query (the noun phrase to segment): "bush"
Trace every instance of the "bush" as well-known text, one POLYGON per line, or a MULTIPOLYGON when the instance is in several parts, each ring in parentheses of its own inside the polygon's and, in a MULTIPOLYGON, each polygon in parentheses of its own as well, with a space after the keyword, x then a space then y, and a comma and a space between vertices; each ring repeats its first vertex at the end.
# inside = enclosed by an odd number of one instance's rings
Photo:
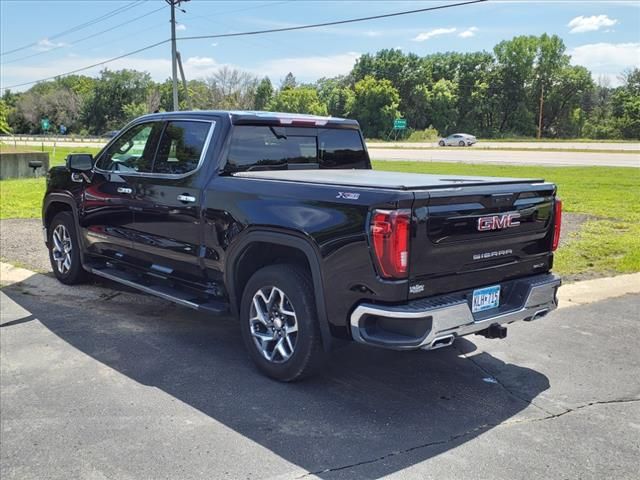
POLYGON ((430 127, 423 130, 416 130, 411 133, 407 140, 411 142, 418 142, 435 141, 440 138, 439 132, 432 126, 428 126, 430 127))

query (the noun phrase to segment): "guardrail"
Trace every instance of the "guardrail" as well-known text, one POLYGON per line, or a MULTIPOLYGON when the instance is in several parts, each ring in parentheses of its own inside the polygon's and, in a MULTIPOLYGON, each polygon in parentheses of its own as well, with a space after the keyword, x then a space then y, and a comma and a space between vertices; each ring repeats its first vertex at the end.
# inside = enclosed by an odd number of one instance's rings
POLYGON ((106 137, 92 136, 60 135, 59 135, 28 134, 30 135, 0 135, 0 141, 6 142, 21 141, 42 141, 62 143, 67 142, 89 143, 104 142, 110 139, 106 137))

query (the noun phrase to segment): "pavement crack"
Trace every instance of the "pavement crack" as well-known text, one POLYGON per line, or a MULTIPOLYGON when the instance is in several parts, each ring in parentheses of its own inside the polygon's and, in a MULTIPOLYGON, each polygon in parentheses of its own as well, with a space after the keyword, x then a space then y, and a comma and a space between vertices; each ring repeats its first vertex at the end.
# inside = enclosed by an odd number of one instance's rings
POLYGON ((535 407, 543 412, 548 415, 553 415, 553 413, 538 405, 532 400, 518 394, 504 384, 496 375, 489 371, 471 357, 464 353, 454 342, 454 347, 460 354, 464 358, 468 360, 476 366, 480 370, 485 374, 489 376, 495 380, 508 394, 524 402, 535 407))
POLYGON ((601 405, 636 403, 640 402, 640 398, 625 398, 590 402, 566 410, 557 414, 549 413, 546 417, 508 421, 497 423, 489 423, 480 425, 442 440, 434 441, 410 447, 400 450, 396 450, 377 457, 356 462, 306 473, 294 478, 298 480, 312 476, 339 471, 371 464, 386 460, 392 457, 406 454, 421 449, 447 444, 478 432, 502 426, 508 426, 539 422, 556 419, 563 416, 592 406, 601 405))
POLYGON ((499 424, 484 424, 459 434, 453 435, 446 439, 426 443, 400 450, 393 451, 375 458, 373 458, 354 463, 325 469, 312 472, 308 472, 300 476, 296 477, 296 480, 305 478, 314 475, 320 475, 326 473, 334 472, 379 462, 397 456, 409 453, 416 450, 437 446, 449 443, 482 430, 493 428, 499 424))

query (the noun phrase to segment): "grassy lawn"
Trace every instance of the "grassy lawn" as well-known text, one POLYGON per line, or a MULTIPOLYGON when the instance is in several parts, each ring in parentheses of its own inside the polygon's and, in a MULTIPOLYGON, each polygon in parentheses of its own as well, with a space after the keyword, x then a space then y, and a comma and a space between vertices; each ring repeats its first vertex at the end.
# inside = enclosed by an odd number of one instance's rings
MULTIPOLYGON (((571 278, 584 278, 594 275, 602 275, 640 271, 640 169, 604 167, 542 167, 460 164, 448 163, 386 162, 374 162, 374 168, 380 170, 430 173, 543 178, 558 184, 559 196, 564 200, 564 212, 589 215, 586 222, 562 244, 556 256, 555 271, 571 278)), ((39 218, 45 183, 43 178, 0 181, 0 218, 39 218)))
POLYGON ((50 166, 55 166, 64 164, 66 156, 71 153, 89 153, 94 155, 98 153, 100 149, 89 147, 75 147, 63 146, 65 147, 56 146, 54 156, 54 150, 52 146, 44 146, 44 148, 37 146, 23 146, 19 145, 14 148, 14 146, 9 144, 0 144, 0 151, 4 152, 25 151, 49 152, 50 166))
POLYGON ((443 163, 391 162, 374 161, 374 168, 381 170, 428 173, 543 178, 558 185, 559 196, 563 199, 564 212, 590 215, 578 233, 574 233, 559 249, 555 259, 555 271, 574 279, 597 275, 636 272, 640 271, 640 169, 604 167, 542 167, 478 165, 443 163))

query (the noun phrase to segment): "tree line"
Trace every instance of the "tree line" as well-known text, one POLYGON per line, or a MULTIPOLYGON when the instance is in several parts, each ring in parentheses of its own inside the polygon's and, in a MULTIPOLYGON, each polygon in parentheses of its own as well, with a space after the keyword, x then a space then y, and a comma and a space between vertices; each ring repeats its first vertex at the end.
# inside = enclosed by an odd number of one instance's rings
MULTIPOLYGON (((621 73, 622 85, 614 88, 604 78, 595 83, 586 67, 572 65, 564 43, 557 35, 519 36, 498 43, 492 51, 464 53, 450 52, 420 56, 395 49, 387 49, 360 57, 348 75, 320 79, 313 83, 299 83, 291 72, 275 87, 268 77, 262 78, 226 66, 207 78, 187 81, 187 92, 180 86, 179 97, 180 109, 217 109, 268 110, 355 118, 359 121, 366 136, 370 138, 387 138, 396 118, 405 118, 415 138, 463 131, 485 138, 534 137, 539 131, 544 138, 640 139, 640 68, 621 73)), ((172 109, 172 85, 170 80, 160 83, 154 82, 148 73, 131 70, 103 70, 97 78, 75 75, 37 84, 24 93, 5 92, 0 103, 0 127, 15 133, 41 133, 41 118, 48 118, 53 129, 65 124, 67 131, 83 134, 98 134, 121 128, 127 121, 146 113, 172 109)))

